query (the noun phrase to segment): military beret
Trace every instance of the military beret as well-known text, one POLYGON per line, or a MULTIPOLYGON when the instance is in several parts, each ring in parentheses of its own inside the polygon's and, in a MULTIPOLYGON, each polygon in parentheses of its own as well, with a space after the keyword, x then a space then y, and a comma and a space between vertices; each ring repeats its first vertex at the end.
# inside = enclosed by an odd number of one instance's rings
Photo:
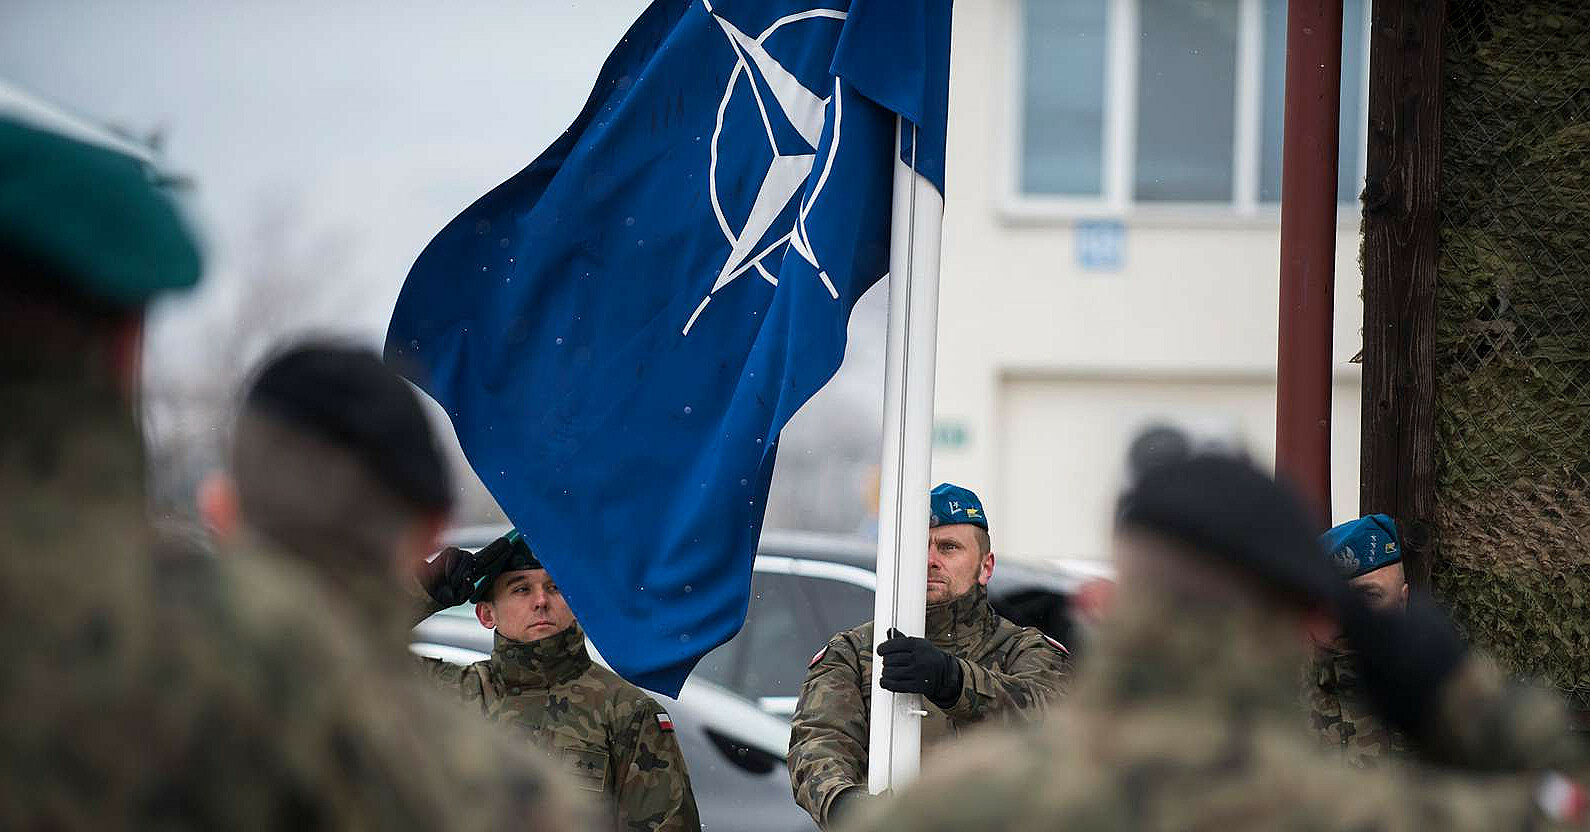
POLYGON ((971 490, 949 483, 943 483, 934 488, 930 494, 930 528, 944 525, 967 524, 979 526, 986 531, 989 527, 985 512, 979 498, 971 490))
POLYGON ((416 393, 370 349, 329 343, 308 343, 294 346, 270 359, 256 376, 246 396, 245 406, 271 415, 349 452, 379 481, 399 497, 424 510, 445 511, 452 506, 451 475, 416 393))
POLYGON ((125 307, 141 306, 158 293, 193 286, 201 274, 201 256, 194 238, 172 197, 147 159, 125 141, 54 110, 0 82, 0 254, 35 267, 34 275, 91 299, 125 307))
POLYGON ((1288 488, 1256 469, 1246 460, 1219 454, 1202 454, 1150 466, 1121 499, 1118 512, 1118 525, 1157 533, 1247 573, 1274 590, 1309 603, 1335 603, 1342 595, 1344 584, 1320 554, 1314 529, 1300 499, 1288 488))
POLYGON ((1339 525, 1328 531, 1320 538, 1320 542, 1342 577, 1351 579, 1401 561, 1400 540, 1394 520, 1386 514, 1373 514, 1339 525))
POLYGON ((475 604, 486 600, 496 579, 504 573, 544 568, 518 530, 514 529, 481 550, 480 555, 490 563, 477 580, 475 590, 469 600, 475 604), (508 547, 504 556, 493 557, 489 551, 493 547, 508 547))

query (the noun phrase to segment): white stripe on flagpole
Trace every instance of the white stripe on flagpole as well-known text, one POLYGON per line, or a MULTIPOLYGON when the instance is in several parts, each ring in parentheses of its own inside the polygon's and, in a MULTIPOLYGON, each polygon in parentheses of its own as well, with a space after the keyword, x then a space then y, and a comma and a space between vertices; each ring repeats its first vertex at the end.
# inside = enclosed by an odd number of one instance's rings
MULTIPOLYGON (((890 301, 887 343, 883 448, 880 476, 879 540, 874 625, 874 648, 894 627, 909 635, 923 635, 925 624, 927 553, 940 245, 944 203, 941 193, 915 170, 915 128, 913 124, 912 163, 905 163, 895 154, 889 286, 890 301)), ((882 663, 873 661, 869 753, 869 791, 875 794, 911 782, 919 771, 921 718, 924 714, 918 695, 889 693, 878 685, 882 663)), ((897 117, 899 133, 908 125, 897 117)))

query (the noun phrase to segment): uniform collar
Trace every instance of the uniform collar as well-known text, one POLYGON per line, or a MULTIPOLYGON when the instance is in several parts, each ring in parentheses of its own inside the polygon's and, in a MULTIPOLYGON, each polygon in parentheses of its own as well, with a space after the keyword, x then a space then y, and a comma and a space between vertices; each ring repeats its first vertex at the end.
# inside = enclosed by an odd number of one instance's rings
POLYGON ((1312 668, 1315 684, 1326 691, 1337 692, 1344 686, 1352 684, 1356 677, 1356 670, 1353 653, 1345 648, 1333 645, 1316 647, 1312 668))
POLYGON ((582 629, 576 623, 560 633, 532 642, 518 642, 496 633, 490 662, 493 670, 502 681, 509 685, 533 688, 547 688, 576 678, 590 668, 591 662, 582 629))
POLYGON ((1268 717, 1286 720, 1296 719, 1297 688, 1308 653, 1297 632, 1259 611, 1240 604, 1190 603, 1151 594, 1123 599, 1102 630, 1101 642, 1078 678, 1074 698, 1080 707, 1095 709, 1213 709, 1212 719, 1268 717))
POLYGON ((941 648, 964 648, 987 639, 997 627, 997 619, 988 599, 986 587, 975 584, 971 591, 953 600, 928 606, 926 610, 925 628, 928 639, 941 648))

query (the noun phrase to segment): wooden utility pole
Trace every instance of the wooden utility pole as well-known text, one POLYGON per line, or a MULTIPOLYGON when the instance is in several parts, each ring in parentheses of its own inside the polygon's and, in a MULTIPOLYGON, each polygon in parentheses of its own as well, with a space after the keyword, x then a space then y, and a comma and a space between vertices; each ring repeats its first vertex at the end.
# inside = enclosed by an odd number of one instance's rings
POLYGON ((1435 496, 1434 344, 1440 177, 1443 44, 1446 16, 1446 0, 1374 0, 1372 8, 1367 175, 1363 212, 1364 327, 1361 469, 1361 512, 1385 513, 1397 518, 1403 531, 1405 568, 1412 585, 1427 589, 1434 550, 1435 496))

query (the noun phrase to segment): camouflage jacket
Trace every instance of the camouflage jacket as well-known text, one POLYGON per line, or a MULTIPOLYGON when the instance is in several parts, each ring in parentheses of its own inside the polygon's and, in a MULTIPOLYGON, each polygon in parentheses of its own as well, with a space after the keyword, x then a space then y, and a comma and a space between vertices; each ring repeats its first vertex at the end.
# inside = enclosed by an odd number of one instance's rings
MULTIPOLYGON (((1070 662, 1064 648, 1035 629, 1019 627, 996 615, 988 602, 986 589, 979 586, 958 600, 927 607, 926 635, 934 645, 960 659, 963 682, 959 698, 946 710, 924 699, 923 746, 927 748, 984 721, 1020 722, 1038 719, 1048 705, 1065 691, 1070 662)), ((826 826, 834 797, 850 787, 865 787, 867 780, 874 629, 871 622, 835 635, 810 663, 792 722, 789 757, 789 771, 795 799, 821 826, 826 826)))
POLYGON ((1296 631, 1240 604, 1198 605, 1166 598, 1122 598, 1068 699, 1040 730, 1004 734, 930 760, 920 780, 880 804, 863 807, 851 830, 1080 830, 1386 830, 1510 830, 1579 827, 1554 825, 1535 802, 1540 774, 1480 775, 1389 760, 1373 771, 1353 769, 1321 750, 1297 717, 1297 671, 1307 656, 1296 631))
POLYGON ((0 722, 0 829, 501 829, 511 824, 549 830, 585 824, 557 776, 515 748, 494 745, 491 733, 411 679, 400 656, 388 661, 308 574, 286 560, 251 551, 229 551, 217 558, 191 544, 157 544, 145 515, 141 443, 128 406, 116 396, 82 383, 0 383, 0 548, 0 624, 8 635, 0 645, 0 722))
POLYGON ((620 828, 632 830, 699 830, 700 825, 688 772, 669 716, 656 700, 590 658, 582 629, 576 624, 559 634, 533 642, 519 643, 497 635, 491 658, 464 667, 432 659, 422 659, 426 672, 467 703, 476 703, 486 717, 524 729, 538 747, 556 756, 582 789, 607 795, 614 803, 620 828))
POLYGON ((1404 734, 1385 725, 1375 716, 1362 688, 1352 653, 1333 647, 1320 647, 1309 665, 1305 694, 1311 728, 1318 734, 1322 749, 1338 752, 1349 765, 1360 768, 1374 767, 1383 757, 1404 755, 1409 748, 1404 734))

